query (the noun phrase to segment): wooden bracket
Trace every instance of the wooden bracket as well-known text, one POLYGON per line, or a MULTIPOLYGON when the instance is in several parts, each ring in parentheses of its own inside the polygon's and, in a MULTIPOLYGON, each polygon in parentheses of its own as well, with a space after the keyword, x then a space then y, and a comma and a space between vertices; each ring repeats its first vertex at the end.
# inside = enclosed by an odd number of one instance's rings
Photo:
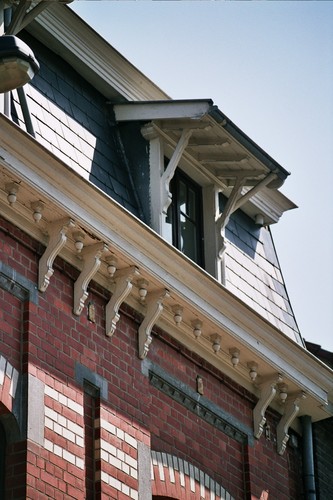
POLYGON ((279 422, 277 426, 277 451, 282 456, 286 448, 286 445, 289 439, 288 431, 290 426, 292 422, 296 417, 298 413, 300 408, 300 401, 306 398, 306 394, 302 391, 289 399, 290 396, 288 396, 288 400, 285 404, 285 409, 284 413, 279 422))
POLYGON ((47 229, 48 230, 49 238, 48 244, 46 249, 39 261, 39 267, 38 288, 40 292, 45 292, 49 284, 51 278, 54 272, 53 266, 54 260, 66 243, 67 239, 67 232, 69 228, 73 228, 75 225, 74 221, 70 218, 66 218, 54 222, 49 225, 47 229))
POLYGON ((75 315, 80 315, 83 309, 86 300, 88 296, 87 288, 91 280, 98 270, 101 263, 100 259, 103 253, 108 250, 107 244, 100 242, 95 244, 88 246, 83 249, 81 254, 83 258, 84 262, 83 268, 74 285, 74 306, 73 311, 75 315))
POLYGON ((163 311, 163 301, 170 296, 169 290, 165 289, 148 295, 146 300, 147 306, 147 310, 144 318, 139 328, 138 333, 138 346, 139 358, 143 359, 147 356, 152 339, 151 335, 151 331, 158 318, 159 318, 163 311))
POLYGON ((183 153, 186 148, 193 131, 193 130, 188 128, 183 130, 180 138, 175 149, 171 158, 161 178, 161 208, 163 213, 166 213, 169 206, 172 200, 169 185, 172 178, 178 165, 183 153))
POLYGON ((277 374, 277 375, 270 379, 265 381, 260 387, 260 398, 257 403, 253 411, 254 431, 254 436, 258 439, 260 438, 263 432, 266 420, 265 413, 267 408, 273 399, 276 393, 277 389, 277 384, 282 382, 282 378, 281 374, 277 374))
POLYGON ((116 287, 106 307, 105 317, 106 321, 106 335, 111 337, 114 333, 116 328, 117 323, 120 317, 118 310, 123 302, 131 292, 133 286, 132 281, 135 276, 139 275, 139 270, 135 265, 115 272, 115 279, 116 287))

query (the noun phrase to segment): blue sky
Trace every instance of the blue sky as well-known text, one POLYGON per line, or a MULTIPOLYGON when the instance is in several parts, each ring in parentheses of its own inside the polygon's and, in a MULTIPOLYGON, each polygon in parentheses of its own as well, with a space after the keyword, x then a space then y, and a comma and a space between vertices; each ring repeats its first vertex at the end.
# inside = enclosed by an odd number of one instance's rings
POLYGON ((121 1, 75 0, 70 6, 122 54, 173 98, 211 98, 223 112, 291 174, 281 191, 298 205, 298 209, 285 213, 280 222, 271 228, 292 305, 302 334, 305 339, 322 345, 325 349, 333 351, 333 178, 333 2, 325 1, 250 1, 121 1))

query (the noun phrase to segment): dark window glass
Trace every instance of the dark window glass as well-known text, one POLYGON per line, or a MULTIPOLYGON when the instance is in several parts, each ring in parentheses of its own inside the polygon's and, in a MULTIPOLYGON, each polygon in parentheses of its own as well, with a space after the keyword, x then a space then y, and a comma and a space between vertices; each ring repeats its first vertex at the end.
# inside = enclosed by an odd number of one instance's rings
POLYGON ((202 196, 200 186, 195 183, 181 171, 177 169, 171 183, 172 202, 168 210, 167 223, 172 224, 172 243, 187 256, 200 265, 203 265, 202 236, 202 196))

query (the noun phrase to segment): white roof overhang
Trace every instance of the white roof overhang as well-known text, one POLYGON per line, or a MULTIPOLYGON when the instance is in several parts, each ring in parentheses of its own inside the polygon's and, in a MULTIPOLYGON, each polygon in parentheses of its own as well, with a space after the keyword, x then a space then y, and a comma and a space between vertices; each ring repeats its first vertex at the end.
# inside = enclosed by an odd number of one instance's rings
MULTIPOLYGON (((164 290, 169 290, 163 305, 163 311, 156 323, 172 337, 226 374, 253 394, 260 396, 260 384, 279 374, 287 385, 289 395, 304 393, 308 396, 301 404, 300 414, 310 415, 314 421, 331 416, 333 409, 333 374, 332 370, 265 320, 226 289, 207 273, 91 183, 80 176, 30 136, 4 116, 0 114, 0 209, 3 216, 47 247, 52 230, 61 220, 72 220, 65 244, 59 252, 60 256, 81 271, 84 266, 84 253, 78 254, 75 249, 75 235, 79 230, 84 236, 84 246, 89 250, 99 241, 106 250, 101 259, 101 264, 93 279, 114 294, 116 285, 108 275, 108 255, 116 256, 118 272, 135 267, 136 271, 131 292, 125 301, 144 317, 147 312, 146 304, 139 300, 140 279, 145 280, 149 297, 164 290), (42 206, 42 218, 37 225, 33 220, 34 204, 37 200, 42 206), (11 207, 8 202, 8 186, 13 183, 17 186, 16 200, 11 207), (248 363, 257 363, 258 376, 254 385, 250 380, 248 363), (230 349, 239 349, 239 362, 236 369, 231 365, 230 349), (212 336, 218 334, 221 339, 221 348, 216 355, 212 348, 212 336), (196 320, 201 322, 201 334, 198 341, 194 338, 193 329, 196 320), (174 320, 175 309, 180 307, 182 312, 182 321, 177 327, 174 320)), ((276 397, 270 405, 283 414, 283 408, 276 397)))
POLYGON ((200 99, 196 100, 183 100, 144 102, 140 101, 114 104, 113 108, 116 122, 143 122, 143 135, 148 139, 157 135, 161 137, 165 145, 164 149, 167 155, 171 156, 180 140, 185 129, 191 131, 191 135, 181 159, 180 164, 193 177, 199 179, 201 184, 205 185, 213 183, 229 198, 235 185, 242 182, 242 192, 237 204, 242 210, 254 219, 260 213, 263 217, 266 225, 277 222, 284 211, 295 208, 295 204, 285 197, 277 188, 281 186, 289 173, 258 146, 219 110, 210 99, 200 99))
POLYGON ((115 113, 118 121, 136 120, 152 123, 155 130, 164 138, 166 154, 171 156, 184 128, 191 127, 193 131, 188 145, 182 156, 180 165, 203 184, 215 183, 228 198, 238 177, 247 175, 241 195, 249 191, 272 172, 276 175, 275 181, 269 183, 269 187, 262 187, 257 193, 253 191, 241 208, 254 219, 258 213, 264 216, 265 225, 277 222, 284 211, 295 208, 295 204, 288 199, 277 189, 284 181, 289 173, 285 170, 250 139, 234 124, 208 99, 174 101, 164 92, 117 51, 68 7, 57 0, 57 2, 46 2, 47 7, 25 27, 33 36, 57 53, 111 102, 116 102, 115 113))
POLYGON ((84 78, 108 99, 129 100, 166 99, 170 97, 134 66, 67 6, 58 2, 52 2, 46 1, 47 8, 40 13, 26 28, 28 32, 65 60, 84 78))

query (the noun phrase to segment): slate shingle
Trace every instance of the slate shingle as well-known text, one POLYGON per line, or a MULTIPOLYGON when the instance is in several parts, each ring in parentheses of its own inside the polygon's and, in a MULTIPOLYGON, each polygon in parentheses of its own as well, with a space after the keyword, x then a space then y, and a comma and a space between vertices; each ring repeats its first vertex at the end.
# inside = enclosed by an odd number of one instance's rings
MULTIPOLYGON (((26 41, 34 52, 40 64, 41 69, 27 89, 30 110, 36 130, 36 137, 55 154, 74 169, 128 209, 135 215, 139 217, 139 211, 126 165, 120 153, 121 149, 118 143, 118 138, 107 114, 108 110, 105 98, 89 84, 58 56, 52 53, 29 35, 25 34, 26 41)), ((16 101, 14 111, 17 120, 23 126, 19 111, 19 101, 16 101)))

